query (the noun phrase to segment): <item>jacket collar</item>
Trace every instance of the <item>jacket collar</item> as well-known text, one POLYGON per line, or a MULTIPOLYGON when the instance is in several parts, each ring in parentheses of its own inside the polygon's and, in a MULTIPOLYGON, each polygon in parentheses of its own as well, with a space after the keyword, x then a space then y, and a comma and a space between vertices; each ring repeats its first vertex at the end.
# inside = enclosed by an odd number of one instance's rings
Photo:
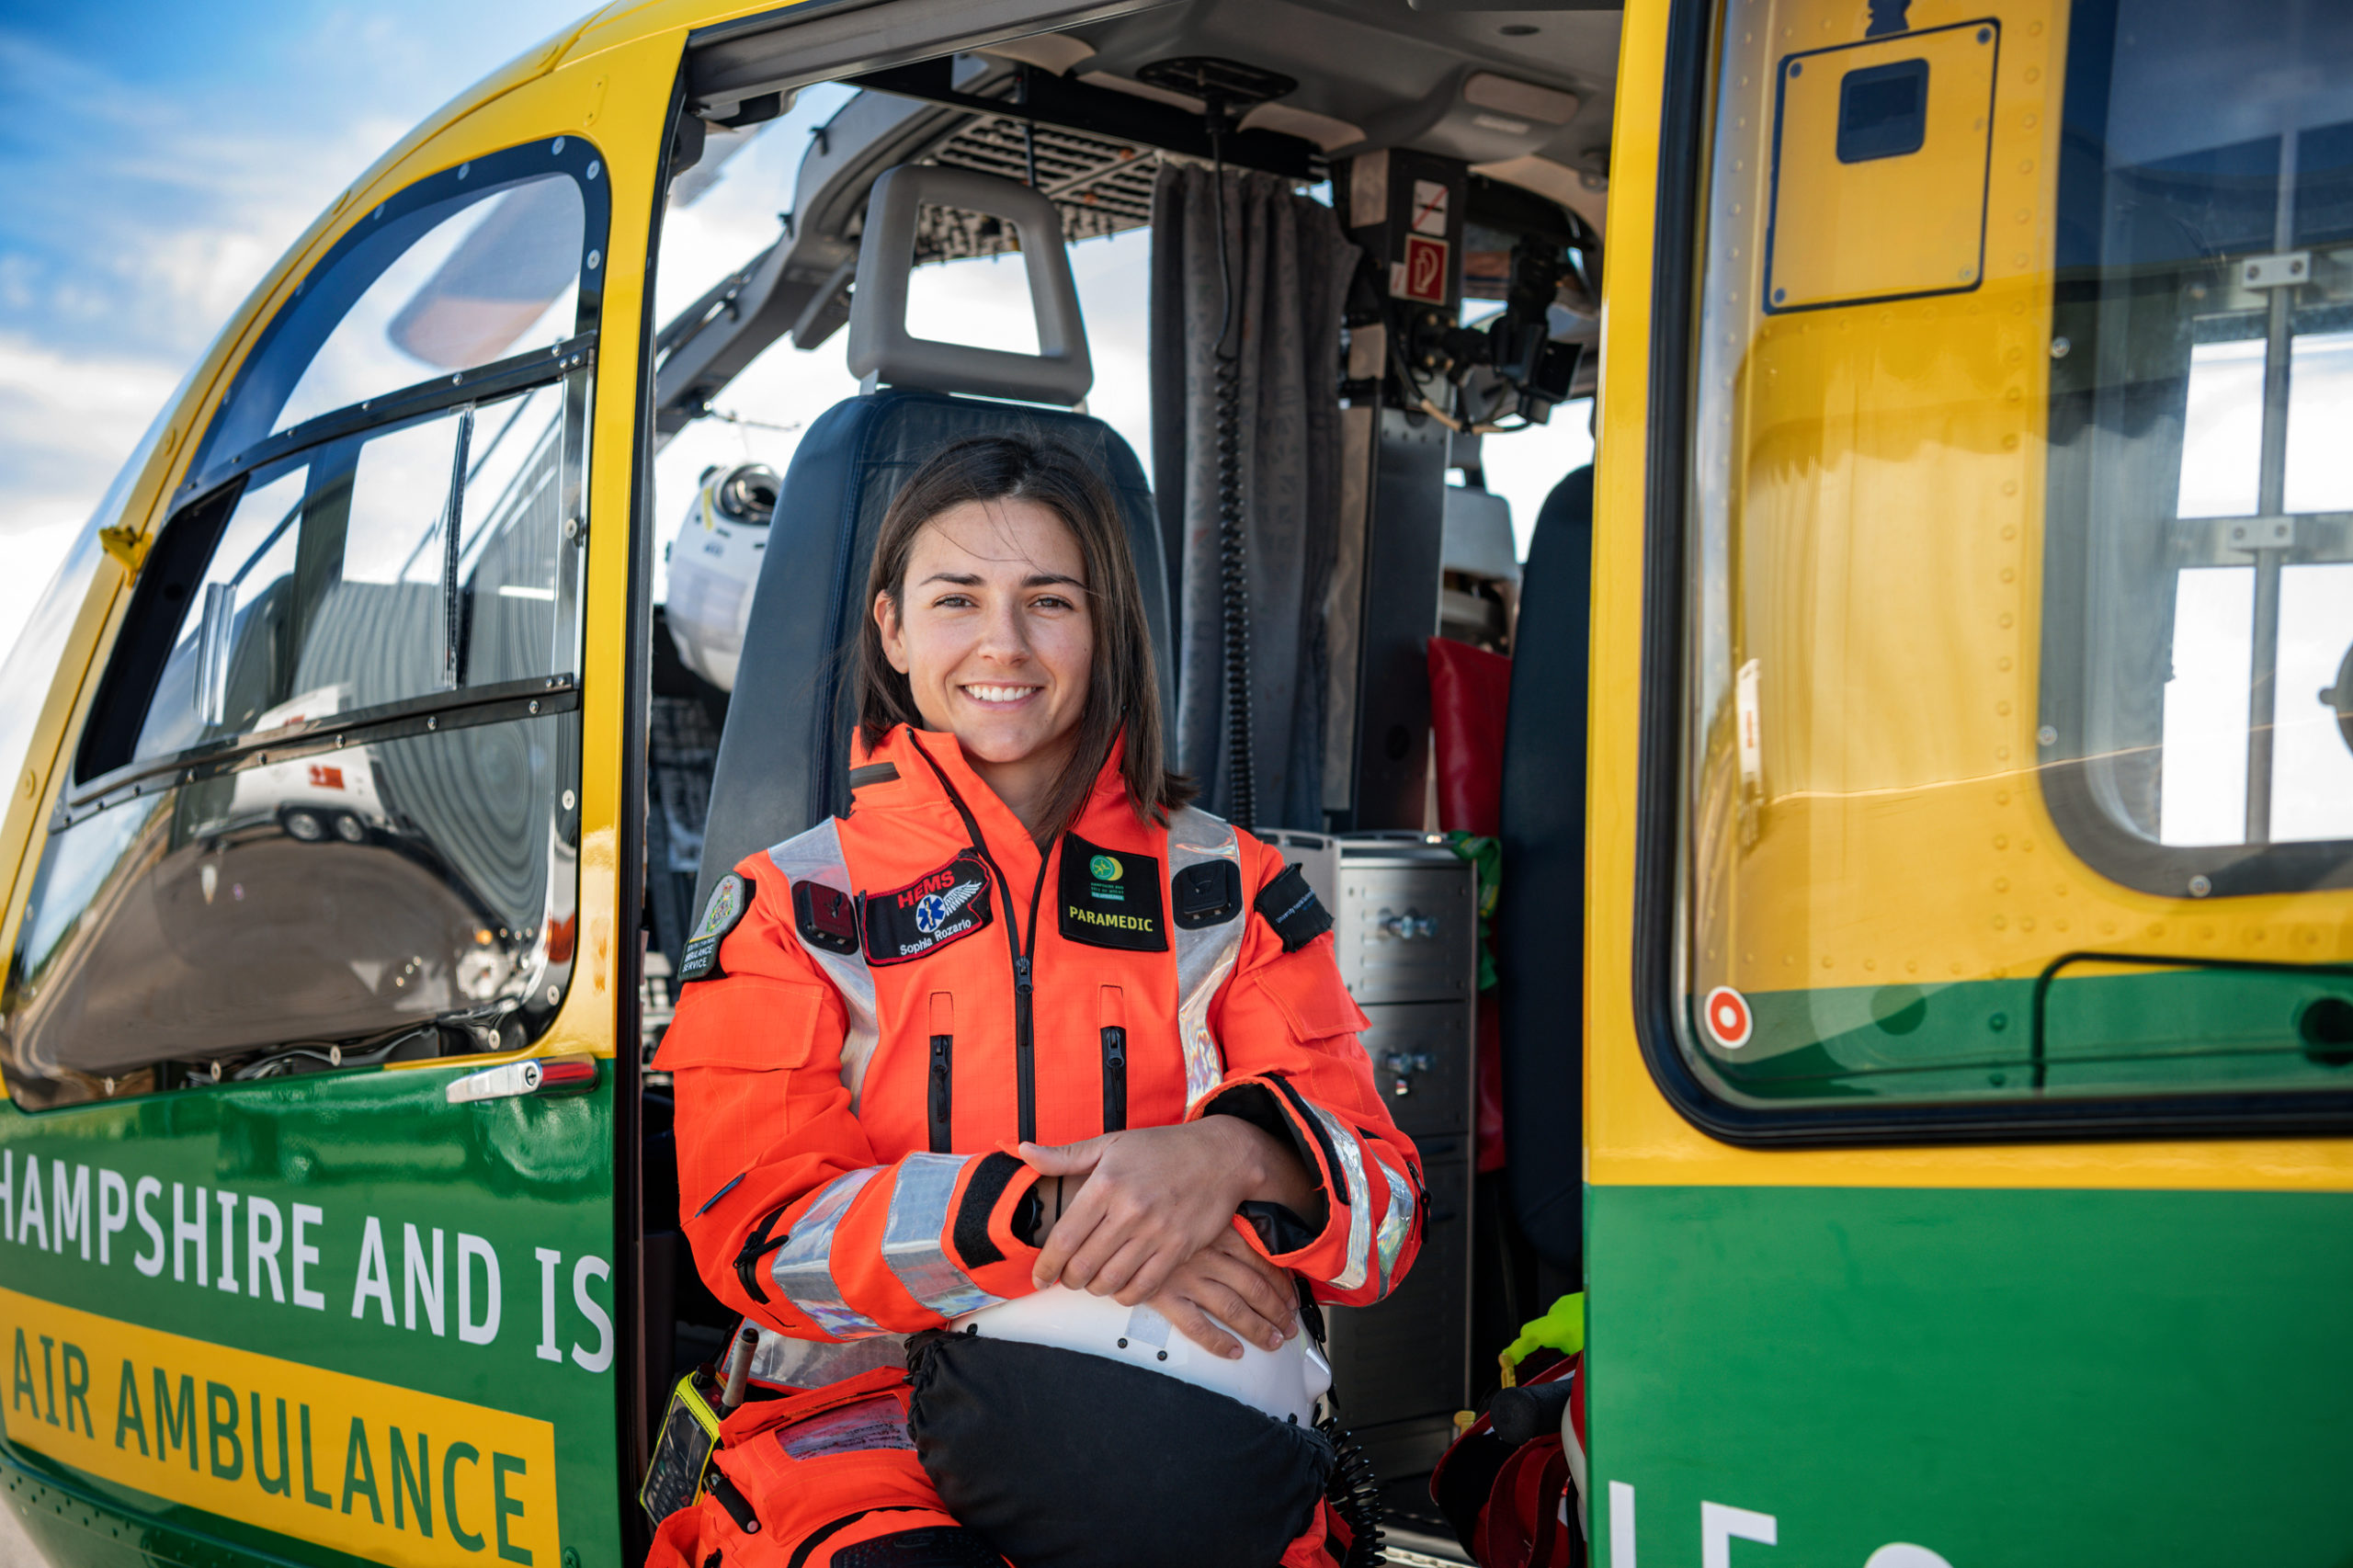
MULTIPOLYGON (((1015 863, 1036 867, 1038 850, 1026 827, 972 767, 952 733, 923 731, 904 723, 892 728, 870 752, 854 729, 851 739, 851 766, 854 770, 886 763, 895 767, 897 778, 892 787, 859 802, 860 808, 885 811, 916 809, 942 810, 954 816, 957 799, 971 812, 989 850, 1006 860, 1008 872, 1015 863)), ((1111 809, 1134 821, 1127 806, 1123 776, 1124 736, 1116 739, 1074 825, 1086 833, 1085 824, 1111 809)))

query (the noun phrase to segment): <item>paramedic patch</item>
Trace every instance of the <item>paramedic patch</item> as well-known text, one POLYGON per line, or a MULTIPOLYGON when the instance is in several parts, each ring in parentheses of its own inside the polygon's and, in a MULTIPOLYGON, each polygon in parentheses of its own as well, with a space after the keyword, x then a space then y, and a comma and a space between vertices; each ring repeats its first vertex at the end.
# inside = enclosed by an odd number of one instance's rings
POLYGON ((1102 848, 1067 833, 1061 847, 1058 906, 1061 934, 1067 939, 1083 944, 1130 950, 1162 951, 1167 949, 1160 862, 1153 857, 1102 848))
POLYGON ((679 975, 681 983, 713 977, 722 973, 719 964, 719 948, 724 937, 734 929, 748 910, 751 893, 744 876, 730 871, 713 888, 698 926, 683 949, 679 975))
POLYGON ((1308 884, 1300 864, 1290 864, 1259 892, 1253 905, 1280 938, 1285 953, 1295 952, 1333 927, 1334 922, 1308 884))
POLYGON ((864 895, 866 949, 869 964, 882 965, 910 961, 990 925, 989 872, 976 856, 967 851, 938 869, 899 890, 864 895))

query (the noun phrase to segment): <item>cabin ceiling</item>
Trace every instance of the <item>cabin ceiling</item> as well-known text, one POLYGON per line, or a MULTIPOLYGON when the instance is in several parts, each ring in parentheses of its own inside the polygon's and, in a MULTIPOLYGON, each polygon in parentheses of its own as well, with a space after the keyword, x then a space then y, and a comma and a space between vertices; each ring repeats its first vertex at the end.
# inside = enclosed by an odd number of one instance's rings
POLYGON ((1302 85, 1277 108, 1337 123, 1337 129, 1268 118, 1265 127, 1309 137, 1332 153, 1406 145, 1486 161, 1533 154, 1573 169, 1605 174, 1621 16, 1616 10, 1421 10, 1404 0, 1183 0, 1132 8, 1078 0, 965 0, 946 10, 935 0, 915 0, 901 7, 850 6, 796 21, 790 12, 732 25, 699 40, 689 66, 697 111, 719 120, 756 94, 808 81, 812 64, 837 60, 836 77, 959 49, 994 48, 1081 80, 1169 101, 1169 95, 1135 84, 1135 72, 1157 61, 1204 55, 1226 58, 1296 78, 1302 85), (1464 82, 1482 72, 1576 96, 1574 114, 1559 126, 1538 122, 1516 137, 1480 129, 1498 121, 1463 100, 1464 82))

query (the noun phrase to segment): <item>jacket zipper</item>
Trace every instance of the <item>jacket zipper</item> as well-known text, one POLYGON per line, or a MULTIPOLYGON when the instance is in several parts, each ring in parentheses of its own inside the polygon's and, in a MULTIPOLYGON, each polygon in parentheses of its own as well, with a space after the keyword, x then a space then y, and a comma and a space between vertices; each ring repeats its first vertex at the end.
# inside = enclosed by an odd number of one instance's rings
POLYGON ((1106 985, 1098 992, 1098 1023, 1102 1054, 1103 1130, 1106 1133, 1125 1130, 1127 1115, 1126 1052, 1127 1043, 1120 988, 1106 985))
MULTIPOLYGON (((1044 884, 1060 836, 1040 850, 1040 869, 1030 900, 1028 939, 1025 944, 1014 907, 1011 882, 991 853, 974 818, 954 785, 910 730, 909 741, 934 772, 968 832, 971 846, 1002 889, 1015 985, 1015 1030, 1018 1138, 1024 1142, 1036 1142, 1032 967, 1037 932, 1038 912, 1044 884)), ((934 1049, 933 1074, 942 1072, 940 1053, 934 1049)))
POLYGON ((1036 1141, 1033 1041, 1033 1003, 1030 957, 1024 953, 1015 959, 1015 1011, 1018 1135, 1022 1142, 1036 1141))
POLYGON ((928 1144, 931 1153, 951 1153, 953 1096, 952 1059, 952 996, 946 993, 933 993, 929 1006, 931 1032, 929 1042, 928 1144))
POLYGON ((942 1153, 950 1152, 952 1114, 952 1036, 936 1035, 930 1037, 929 1152, 942 1153))

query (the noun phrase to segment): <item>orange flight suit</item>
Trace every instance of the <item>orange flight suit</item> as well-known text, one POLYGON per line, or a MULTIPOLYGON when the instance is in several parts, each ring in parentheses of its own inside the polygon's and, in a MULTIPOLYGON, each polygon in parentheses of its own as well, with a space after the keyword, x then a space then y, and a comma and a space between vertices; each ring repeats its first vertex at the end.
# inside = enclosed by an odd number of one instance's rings
MULTIPOLYGON (((678 1008, 654 1065, 675 1074, 682 1222, 704 1280, 765 1332, 827 1345, 915 1333, 1028 1291, 1037 1253, 1014 1226, 1036 1175, 1009 1153, 1018 1140, 1063 1144, 1119 1130, 1238 1113, 1290 1141, 1324 1195, 1323 1225, 1259 1214, 1234 1221, 1244 1238, 1328 1302, 1361 1306, 1384 1297, 1412 1265, 1426 1206, 1419 1155, 1391 1120, 1355 1032, 1367 1022, 1340 981, 1326 917, 1279 854, 1202 812, 1180 810, 1166 825, 1141 822, 1126 798, 1116 747, 1074 824, 1044 851, 971 767, 952 736, 900 727, 871 752, 854 744, 851 812, 743 861, 715 890, 683 957, 678 1008)), ((765 1526, 748 1537, 710 1497, 665 1524, 654 1563, 788 1560, 813 1531, 860 1509, 912 1507, 905 1528, 953 1528, 907 1447, 827 1450, 821 1462, 837 1480, 812 1492, 802 1463, 790 1487, 762 1444, 790 1449, 801 1398, 739 1410, 721 1460, 765 1526), (810 1496, 839 1515, 803 1519, 810 1496)), ((824 1568, 835 1547, 870 1539, 864 1522, 820 1541, 797 1568, 824 1568)), ((1284 1558, 1311 1561, 1321 1526, 1284 1558)), ((855 1378, 804 1397, 818 1406, 855 1378)))

